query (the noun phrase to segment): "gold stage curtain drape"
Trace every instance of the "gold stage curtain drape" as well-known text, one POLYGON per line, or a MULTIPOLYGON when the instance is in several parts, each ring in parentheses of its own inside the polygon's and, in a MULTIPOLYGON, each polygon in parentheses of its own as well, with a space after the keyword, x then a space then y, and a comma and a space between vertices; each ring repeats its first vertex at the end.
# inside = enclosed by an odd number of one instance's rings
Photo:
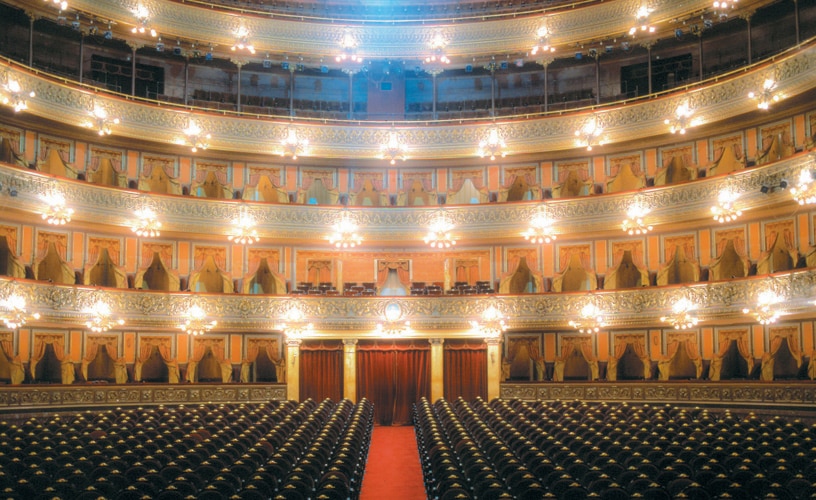
POLYGON ((126 363, 124 357, 118 357, 118 338, 115 336, 99 337, 89 336, 87 340, 86 356, 81 360, 81 372, 85 380, 88 381, 88 366, 96 358, 100 346, 106 349, 108 355, 114 362, 114 373, 116 384, 122 384, 127 382, 127 374, 126 363))
POLYGON ((197 337, 193 339, 193 353, 188 362, 186 373, 186 378, 188 382, 193 383, 196 381, 196 371, 198 364, 205 355, 209 349, 221 368, 221 374, 222 382, 227 383, 231 380, 232 372, 232 366, 228 359, 226 359, 225 352, 225 343, 224 339, 214 339, 197 337))
POLYGON ((72 384, 75 380, 75 368, 73 362, 65 355, 65 339, 63 335, 36 335, 34 340, 33 353, 30 362, 30 371, 32 379, 36 379, 36 370, 37 364, 41 361, 45 354, 46 346, 50 344, 53 347, 56 358, 61 364, 61 378, 63 384, 72 384))
POLYGON ((667 352, 666 356, 658 361, 658 376, 660 380, 669 380, 670 376, 670 368, 672 360, 681 348, 685 349, 688 356, 695 366, 696 374, 696 378, 701 378, 702 374, 702 359, 699 353, 699 348, 696 337, 696 333, 689 332, 687 333, 670 333, 667 345, 667 352))
POLYGON ((14 355, 14 350, 12 333, 9 332, 0 336, 0 348, 2 348, 9 363, 10 367, 10 374, 11 384, 21 384, 24 380, 25 375, 23 365, 19 357, 14 355))
POLYGON ((801 368, 802 362, 802 353, 800 349, 798 340, 799 332, 797 328, 771 330, 769 352, 765 353, 761 360, 760 380, 767 381, 772 381, 774 378, 774 364, 776 355, 783 342, 787 341, 790 352, 795 359, 797 368, 801 368))
POLYGON ((180 381, 179 369, 177 360, 171 357, 170 342, 170 338, 165 339, 140 339, 139 344, 140 345, 139 356, 134 365, 134 378, 138 383, 142 378, 142 369, 143 365, 150 357, 154 349, 157 349, 168 369, 168 382, 176 384, 180 381))
POLYGON ((749 375, 753 371, 754 361, 751 354, 748 338, 748 330, 741 331, 719 332, 719 352, 712 357, 709 373, 709 379, 713 381, 717 381, 721 380, 722 361, 727 351, 731 341, 735 341, 740 355, 747 363, 749 375))
POLYGON ((644 379, 649 379, 651 374, 651 365, 646 348, 646 339, 645 335, 614 335, 614 354, 609 360, 607 366, 607 380, 612 381, 617 381, 617 374, 618 362, 625 352, 627 347, 631 345, 636 356, 640 359, 643 364, 643 375, 644 379))
POLYGON ((247 354, 241 365, 240 382, 245 383, 250 382, 250 370, 252 365, 256 360, 263 348, 267 356, 275 365, 277 383, 285 383, 286 371, 286 365, 285 358, 279 356, 277 339, 262 339, 260 340, 249 340, 247 344, 247 354))
POLYGON ((555 359, 553 381, 564 381, 564 370, 566 361, 575 349, 578 349, 588 364, 590 369, 591 379, 596 381, 599 377, 599 370, 598 361, 594 356, 592 350, 591 339, 588 337, 567 337, 562 340, 562 353, 560 357, 555 359))

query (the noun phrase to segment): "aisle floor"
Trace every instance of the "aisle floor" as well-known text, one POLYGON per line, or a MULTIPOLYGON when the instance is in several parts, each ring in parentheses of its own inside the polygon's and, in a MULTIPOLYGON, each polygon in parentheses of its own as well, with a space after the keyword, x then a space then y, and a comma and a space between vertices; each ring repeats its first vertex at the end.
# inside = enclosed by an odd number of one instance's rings
POLYGON ((422 473, 413 426, 375 426, 373 432, 366 468, 361 490, 361 500, 420 500, 426 498, 422 473))

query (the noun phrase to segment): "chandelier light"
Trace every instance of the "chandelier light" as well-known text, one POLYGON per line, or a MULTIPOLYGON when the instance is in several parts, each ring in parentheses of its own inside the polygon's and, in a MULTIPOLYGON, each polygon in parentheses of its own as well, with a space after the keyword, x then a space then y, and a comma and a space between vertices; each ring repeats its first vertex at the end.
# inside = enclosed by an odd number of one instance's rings
POLYGON ((796 202, 801 205, 816 203, 816 176, 816 171, 805 169, 800 172, 797 184, 790 189, 791 194, 796 202))
POLYGON ((74 211, 72 208, 67 207, 65 197, 56 187, 52 187, 48 192, 40 196, 41 200, 45 203, 41 216, 48 224, 57 225, 64 225, 71 221, 74 211))
POLYGON ((99 135, 102 136, 111 135, 113 126, 120 123, 120 118, 111 118, 106 109, 101 106, 97 103, 94 103, 93 109, 89 113, 89 120, 84 124, 88 128, 96 129, 99 135))
POLYGON ((586 151, 592 151, 594 145, 602 145, 603 143, 602 139, 603 129, 596 116, 591 116, 581 127, 581 128, 575 131, 579 146, 586 147, 586 151))
POLYGON ((209 142, 211 138, 211 134, 204 132, 200 126, 196 122, 191 119, 188 123, 188 125, 183 131, 186 137, 186 143, 191 146, 191 150, 194 154, 199 150, 205 150, 209 148, 209 142))
POLYGON ((659 318, 662 322, 671 324, 674 329, 679 330, 684 330, 692 328, 698 324, 699 319, 691 313, 698 307, 687 298, 683 297, 675 302, 672 306, 672 311, 671 315, 659 318))
POLYGON ((87 328, 94 332, 106 332, 110 330, 124 325, 125 321, 121 318, 117 319, 113 317, 112 311, 109 305, 101 299, 84 311, 90 316, 86 323, 87 328))
POLYGON ((333 232, 329 237, 329 242, 337 248, 353 248, 360 244, 363 238, 357 233, 358 227, 354 219, 348 211, 344 210, 342 214, 337 219, 333 227, 333 232))
POLYGON ((487 339, 493 339, 500 338, 503 332, 507 330, 507 326, 501 313, 493 304, 482 311, 481 320, 474 320, 470 321, 471 327, 479 333, 479 334, 487 339))
POLYGON ((495 160, 497 156, 504 158, 507 153, 505 149, 507 147, 506 143, 502 137, 498 128, 494 127, 488 131, 486 138, 479 142, 477 153, 481 159, 489 155, 491 162, 495 160))
POLYGON ((357 54, 357 42, 353 35, 349 32, 345 32, 340 43, 341 49, 341 53, 335 57, 335 62, 342 62, 361 63, 363 62, 363 58, 357 54))
POLYGON ((306 321, 304 312, 299 305, 294 304, 289 307, 284 316, 284 322, 280 327, 287 338, 291 340, 298 340, 309 334, 313 333, 313 324, 306 321))
POLYGON ((711 207, 713 219, 721 223, 732 222, 742 215, 742 211, 735 206, 735 202, 739 199, 740 193, 734 191, 726 187, 719 192, 718 197, 717 204, 711 207))
POLYGON ((556 48, 552 46, 550 42, 550 38, 551 34, 548 28, 545 26, 538 30, 537 34, 538 38, 537 42, 531 49, 531 55, 536 56, 539 52, 544 53, 554 53, 556 48))
POLYGON ((242 208, 237 216, 232 222, 231 232, 228 236, 228 240, 236 244, 243 245, 250 245, 261 240, 255 227, 256 223, 255 218, 250 214, 246 208, 242 208))
POLYGON ((653 230, 653 226, 645 223, 645 217, 650 213, 650 209, 641 199, 636 199, 629 207, 627 211, 627 217, 622 224, 622 230, 630 235, 638 235, 645 234, 653 230))
POLYGON ((778 84, 773 78, 768 78, 764 80, 762 87, 759 91, 751 91, 748 95, 749 98, 757 101, 757 107, 761 110, 768 110, 772 104, 777 102, 785 97, 779 92, 777 92, 778 84))
POLYGON ((212 330, 217 324, 217 320, 208 321, 204 310, 199 305, 192 305, 186 313, 187 320, 179 326, 183 333, 195 336, 201 335, 212 330))
POLYGON ((286 132, 286 136, 281 142, 282 149, 280 153, 281 157, 290 156, 293 160, 297 160, 299 155, 303 154, 307 154, 309 143, 308 139, 299 137, 296 129, 289 127, 286 132))
POLYGON ((54 5, 59 8, 60 11, 66 11, 68 8, 68 2, 64 0, 45 0, 46 3, 50 3, 54 5))
POLYGON ((636 25, 631 28, 628 33, 631 37, 639 32, 642 33, 654 33, 656 29, 654 26, 649 25, 648 18, 652 10, 646 6, 641 5, 638 9, 635 15, 636 19, 636 25))
POLYGON ((757 322, 762 325, 766 325, 775 323, 783 313, 777 306, 782 300, 777 293, 772 290, 766 290, 758 294, 757 303, 755 309, 744 308, 742 313, 753 315, 757 322))
POLYGON ((732 10, 736 8, 739 0, 724 0, 720 1, 716 0, 713 3, 713 8, 718 11, 720 17, 727 17, 727 11, 732 10))
POLYGON ((448 43, 442 33, 437 32, 429 43, 429 46, 432 52, 430 55, 425 58, 424 62, 427 64, 437 63, 446 64, 450 64, 450 59, 445 55, 444 50, 448 43))
POLYGON ((240 50, 245 50, 253 55, 256 53, 254 46, 249 42, 249 31, 246 27, 242 25, 236 30, 234 34, 236 38, 234 43, 230 49, 234 52, 240 50))
POLYGON ((688 103, 684 102, 677 107, 673 116, 664 120, 664 123, 669 126, 669 129, 672 134, 678 133, 684 135, 687 129, 697 125, 697 120, 692 119, 693 114, 693 110, 691 110, 688 103))
POLYGON ((7 328, 14 330, 22 327, 30 320, 36 320, 40 319, 40 313, 35 313, 29 314, 26 307, 26 301, 24 297, 16 293, 12 293, 0 302, 0 310, 2 310, 2 320, 7 328))
POLYGON ((377 324, 377 332, 379 336, 394 337, 399 337, 407 334, 411 332, 410 321, 403 321, 403 313, 399 304, 395 302, 391 302, 386 305, 384 312, 384 316, 385 322, 377 324))
POLYGON ((389 132, 387 141, 380 145, 380 159, 387 159, 391 165, 395 165, 396 161, 399 160, 405 161, 406 159, 407 147, 402 142, 399 135, 396 131, 391 130, 389 132))
POLYGON ((534 244, 548 244, 557 239, 552 226, 553 222, 548 216, 545 211, 542 211, 534 215, 529 224, 528 229, 523 233, 524 239, 534 244))
POLYGON ((35 91, 25 92, 19 82, 13 78, 6 71, 0 80, 0 102, 11 107, 16 113, 27 109, 27 98, 32 98, 36 96, 35 91))
POLYGON ((598 333, 606 324, 603 312, 598 306, 593 303, 588 303, 582 307, 577 320, 570 320, 568 325, 582 333, 598 333))
POLYGON ((424 238, 424 242, 434 248, 449 248, 456 245, 456 241, 451 232, 455 227, 444 212, 440 210, 431 223, 427 234, 424 238))
POLYGON ((147 204, 146 204, 134 212, 135 219, 131 223, 131 229, 139 237, 153 238, 159 236, 162 224, 157 217, 156 211, 147 204))
POLYGON ((149 26, 150 13, 146 6, 139 4, 131 11, 136 18, 136 24, 131 31, 134 34, 142 34, 149 33, 153 37, 157 37, 157 31, 149 26))

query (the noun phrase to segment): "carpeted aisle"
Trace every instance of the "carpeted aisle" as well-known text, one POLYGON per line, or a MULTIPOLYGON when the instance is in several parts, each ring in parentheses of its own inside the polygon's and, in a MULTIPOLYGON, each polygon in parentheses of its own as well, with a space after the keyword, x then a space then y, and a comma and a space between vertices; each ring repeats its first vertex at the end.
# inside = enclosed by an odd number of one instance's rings
POLYGON ((366 468, 361 490, 361 500, 418 500, 426 498, 422 473, 413 426, 374 426, 366 468))

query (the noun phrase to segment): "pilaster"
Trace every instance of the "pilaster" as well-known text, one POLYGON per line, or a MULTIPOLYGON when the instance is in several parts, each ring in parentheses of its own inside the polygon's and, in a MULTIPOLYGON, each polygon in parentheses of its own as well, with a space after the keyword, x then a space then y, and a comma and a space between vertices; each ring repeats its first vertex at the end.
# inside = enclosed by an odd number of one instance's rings
POLYGON ((287 394, 287 399, 297 401, 300 399, 299 388, 300 384, 299 375, 299 366, 300 362, 299 349, 302 342, 300 339, 286 339, 286 354, 287 372, 286 376, 287 394))
POLYGON ((343 395, 344 399, 348 399, 355 403, 357 402, 356 363, 356 351, 357 339, 343 339, 343 365, 344 369, 343 378, 343 395))
POLYGON ((432 402, 444 397, 444 339, 440 338, 427 339, 431 346, 431 389, 430 393, 432 402))

